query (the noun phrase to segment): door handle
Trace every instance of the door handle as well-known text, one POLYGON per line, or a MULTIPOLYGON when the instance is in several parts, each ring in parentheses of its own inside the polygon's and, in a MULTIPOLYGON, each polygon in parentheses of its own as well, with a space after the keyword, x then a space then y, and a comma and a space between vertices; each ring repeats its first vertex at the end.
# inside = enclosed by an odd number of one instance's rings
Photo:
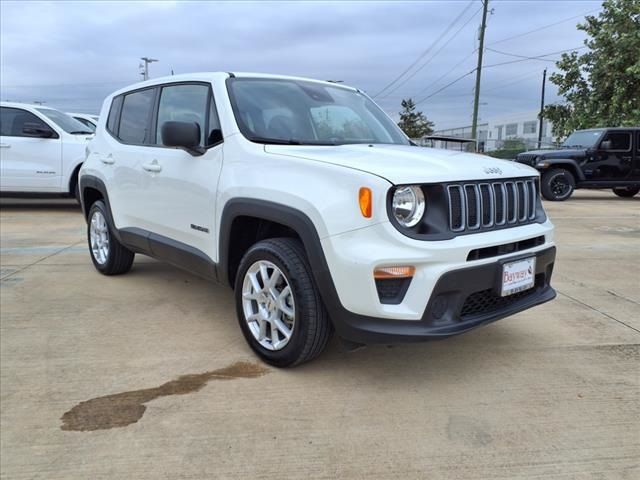
POLYGON ((0 148, 11 148, 11 145, 9 144, 1 143, 0 146, 0 148))
POLYGON ((109 154, 108 156, 100 158, 101 162, 108 165, 111 165, 115 163, 115 159, 113 158, 112 154, 109 154))
POLYGON ((151 163, 147 163, 142 165, 142 168, 147 171, 153 173, 157 173, 161 172, 162 168, 162 166, 158 164, 157 160, 153 160, 151 163))

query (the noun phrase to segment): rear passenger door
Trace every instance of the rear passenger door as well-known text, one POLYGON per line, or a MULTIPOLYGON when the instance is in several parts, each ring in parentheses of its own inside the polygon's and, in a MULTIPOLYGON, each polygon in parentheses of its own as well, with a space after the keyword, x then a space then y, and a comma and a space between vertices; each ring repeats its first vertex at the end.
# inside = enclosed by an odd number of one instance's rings
POLYGON ((145 192, 147 178, 141 166, 151 160, 153 150, 152 146, 154 139, 151 124, 158 89, 154 87, 135 91, 114 98, 107 123, 107 129, 111 136, 107 145, 101 145, 99 150, 95 154, 102 163, 102 171, 108 182, 109 198, 117 229, 134 227, 147 230, 153 225, 148 221, 149 209, 153 207, 148 201, 148 192, 145 192))
MULTIPOLYGON (((159 249, 162 243, 178 249, 194 248, 207 255, 211 259, 215 258, 215 209, 217 185, 222 166, 223 153, 220 126, 211 87, 209 83, 181 83, 162 86, 159 95, 154 124, 155 148, 151 148, 145 164, 141 165, 142 180, 146 209, 145 215, 151 231, 157 235, 151 249, 159 249), (206 148, 204 155, 196 156, 182 149, 165 147, 162 138, 162 126, 167 121, 196 122, 200 126, 201 136, 200 145, 206 148)), ((158 250, 158 256, 167 256, 158 250)))

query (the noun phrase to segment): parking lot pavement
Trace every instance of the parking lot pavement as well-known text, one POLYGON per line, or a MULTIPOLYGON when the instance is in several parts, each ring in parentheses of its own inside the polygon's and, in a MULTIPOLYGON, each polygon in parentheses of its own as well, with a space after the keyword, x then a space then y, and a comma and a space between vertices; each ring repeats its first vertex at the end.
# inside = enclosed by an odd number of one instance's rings
POLYGON ((86 248, 84 220, 74 202, 1 200, 0 208, 1 286, 0 311, 1 475, 2 479, 223 478, 514 478, 518 477, 640 479, 640 198, 619 199, 609 192, 578 192, 570 201, 545 205, 557 228, 558 257, 553 282, 559 293, 555 301, 459 337, 431 343, 371 347, 347 354, 335 340, 318 360, 295 369, 279 370, 259 364, 245 343, 236 322, 231 291, 150 259, 138 257, 131 273, 120 277, 103 277, 94 271, 86 248))

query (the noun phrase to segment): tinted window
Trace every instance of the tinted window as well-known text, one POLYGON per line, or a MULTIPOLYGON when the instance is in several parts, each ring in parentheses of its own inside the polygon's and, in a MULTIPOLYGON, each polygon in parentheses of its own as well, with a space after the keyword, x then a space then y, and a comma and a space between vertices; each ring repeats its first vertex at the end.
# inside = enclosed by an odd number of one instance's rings
POLYGON ((155 89, 152 88, 125 95, 123 102, 118 133, 118 137, 125 143, 140 144, 149 143, 151 140, 151 133, 149 130, 150 116, 155 96, 155 89))
POLYGON ((204 85, 176 85, 162 88, 158 111, 158 115, 156 137, 158 145, 163 143, 161 136, 162 125, 167 121, 193 122, 199 125, 201 134, 200 145, 204 145, 204 139, 206 124, 207 102, 209 87, 204 85))
POLYGON ((38 117, 31 113, 21 109, 2 107, 0 110, 0 135, 5 136, 15 136, 19 137, 24 136, 22 132, 25 123, 31 123, 35 124, 39 127, 49 130, 51 128, 38 117))
POLYGON ((123 98, 122 96, 117 96, 119 97, 114 98, 110 109, 109 114, 107 121, 107 130, 113 133, 117 133, 117 126, 120 115, 120 111, 122 106, 123 98))
POLYGON ((603 141, 611 141, 611 146, 610 150, 622 151, 626 151, 630 150, 631 146, 631 134, 627 132, 609 132, 604 136, 603 141))
POLYGON ((52 109, 44 109, 38 108, 37 110, 51 120, 66 132, 72 134, 89 134, 93 133, 93 130, 88 128, 82 123, 68 114, 52 109))

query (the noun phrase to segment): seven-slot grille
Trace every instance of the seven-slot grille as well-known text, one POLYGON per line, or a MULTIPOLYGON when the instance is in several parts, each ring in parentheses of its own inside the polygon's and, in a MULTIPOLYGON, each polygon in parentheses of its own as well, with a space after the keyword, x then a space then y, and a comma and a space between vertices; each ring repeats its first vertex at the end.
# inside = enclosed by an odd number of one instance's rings
POLYGON ((449 205, 449 227, 454 232, 488 230, 531 223, 536 219, 537 195, 536 179, 516 179, 503 181, 471 182, 451 185, 447 186, 449 205))

